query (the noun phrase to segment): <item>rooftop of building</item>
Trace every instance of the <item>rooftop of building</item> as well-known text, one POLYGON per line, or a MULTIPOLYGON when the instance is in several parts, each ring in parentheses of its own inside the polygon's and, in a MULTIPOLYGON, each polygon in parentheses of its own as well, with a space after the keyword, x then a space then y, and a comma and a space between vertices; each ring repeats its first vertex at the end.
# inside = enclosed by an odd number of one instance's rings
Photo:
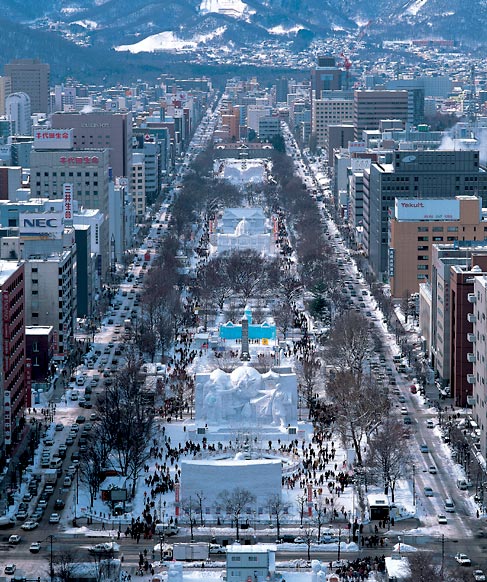
POLYGON ((0 286, 4 285, 7 280, 19 269, 20 265, 17 261, 0 260, 0 286))
POLYGON ((53 330, 53 326, 25 326, 25 335, 28 336, 32 336, 49 335, 53 330))
POLYGON ((232 553, 236 553, 255 554, 259 553, 263 554, 271 551, 276 552, 276 544, 267 544, 249 545, 245 545, 233 544, 228 546, 227 547, 227 554, 232 553))

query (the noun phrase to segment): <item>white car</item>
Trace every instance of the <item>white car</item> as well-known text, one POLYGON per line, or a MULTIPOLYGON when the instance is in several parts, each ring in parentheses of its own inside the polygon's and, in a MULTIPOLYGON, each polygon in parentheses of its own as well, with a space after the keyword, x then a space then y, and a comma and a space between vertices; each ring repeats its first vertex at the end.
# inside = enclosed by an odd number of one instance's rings
POLYGON ((56 524, 60 522, 60 515, 57 513, 52 513, 49 519, 49 523, 52 524, 56 524))
POLYGON ((32 530, 38 527, 39 523, 33 520, 29 520, 22 524, 21 529, 28 531, 32 530))
POLYGON ((445 515, 441 514, 440 513, 437 517, 439 525, 440 524, 447 524, 447 517, 445 515))
POLYGON ((218 544, 213 544, 215 543, 209 545, 209 553, 212 554, 224 554, 226 553, 226 549, 225 547, 218 544))
POLYGON ((455 555, 455 559, 457 563, 463 566, 469 566, 471 565, 471 561, 466 554, 462 553, 458 553, 455 555))
POLYGON ((40 542, 32 542, 29 548, 30 553, 39 553, 41 546, 40 542))
POLYGON ((118 553, 120 549, 119 543, 111 542, 104 542, 106 543, 101 543, 91 547, 88 550, 90 554, 105 554, 118 553))
POLYGON ((430 465, 428 469, 428 472, 431 474, 437 474, 437 469, 435 465, 430 465))
POLYGON ((476 582, 484 582, 486 581, 486 577, 483 571, 481 570, 475 570, 473 573, 473 577, 475 581, 476 582))
POLYGON ((10 544, 14 544, 16 545, 20 543, 21 541, 21 536, 17 534, 14 534, 9 537, 8 542, 10 544))
POLYGON ((16 569, 16 565, 14 564, 7 564, 4 569, 4 573, 9 575, 13 575, 15 573, 16 569))

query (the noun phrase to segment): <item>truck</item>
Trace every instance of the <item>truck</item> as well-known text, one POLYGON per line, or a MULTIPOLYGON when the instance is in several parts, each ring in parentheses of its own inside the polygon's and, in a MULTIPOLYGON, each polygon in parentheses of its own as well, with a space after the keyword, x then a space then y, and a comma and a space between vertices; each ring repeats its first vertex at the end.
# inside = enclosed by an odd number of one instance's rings
POLYGON ((49 468, 42 472, 44 473, 45 485, 51 485, 55 486, 58 476, 57 470, 54 468, 49 468))
POLYGON ((205 542, 183 543, 173 543, 173 560, 186 561, 207 560, 209 556, 209 544, 205 542))

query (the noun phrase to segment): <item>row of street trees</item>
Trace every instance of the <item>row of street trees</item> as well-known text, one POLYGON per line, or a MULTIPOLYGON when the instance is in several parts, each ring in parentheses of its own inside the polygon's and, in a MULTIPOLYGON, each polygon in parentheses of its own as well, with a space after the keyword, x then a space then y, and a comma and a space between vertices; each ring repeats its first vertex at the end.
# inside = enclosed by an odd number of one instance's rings
POLYGON ((153 403, 148 400, 139 374, 142 363, 138 350, 131 346, 126 351, 127 365, 116 376, 112 385, 105 387, 105 391, 97 397, 98 420, 96 420, 87 440, 86 450, 81 454, 79 476, 80 480, 86 484, 89 491, 91 506, 99 491, 106 469, 113 468, 132 482, 131 495, 134 496, 138 477, 149 458, 148 445, 152 440, 154 428, 154 412, 153 403))

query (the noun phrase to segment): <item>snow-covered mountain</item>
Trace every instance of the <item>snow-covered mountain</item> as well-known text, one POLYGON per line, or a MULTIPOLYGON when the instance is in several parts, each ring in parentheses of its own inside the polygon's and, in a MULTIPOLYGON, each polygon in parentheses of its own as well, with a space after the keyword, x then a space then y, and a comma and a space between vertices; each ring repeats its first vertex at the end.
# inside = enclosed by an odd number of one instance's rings
POLYGON ((487 22, 487 8, 485 0, 346 0, 0 0, 0 9, 3 17, 22 25, 56 31, 72 41, 81 44, 102 44, 110 47, 138 43, 151 35, 169 32, 185 40, 196 35, 207 35, 225 25, 226 33, 221 37, 222 43, 232 36, 244 42, 249 38, 264 38, 269 34, 286 36, 296 34, 301 28, 320 36, 337 30, 356 31, 365 23, 369 23, 368 33, 388 36, 388 31, 393 31, 394 36, 440 36, 462 40, 473 38, 472 32, 487 22))
POLYGON ((0 54, 5 62, 13 57, 29 56, 36 53, 41 57, 43 50, 35 50, 38 44, 47 44, 52 54, 61 40, 64 53, 71 47, 109 52, 112 58, 124 58, 122 50, 135 52, 196 47, 200 43, 217 47, 232 47, 233 51, 268 40, 309 40, 334 34, 358 34, 366 32, 371 39, 402 38, 443 38, 470 43, 475 46, 487 44, 481 35, 472 33, 486 28, 487 22, 487 0, 353 0, 226 0, 0 0, 0 54))

